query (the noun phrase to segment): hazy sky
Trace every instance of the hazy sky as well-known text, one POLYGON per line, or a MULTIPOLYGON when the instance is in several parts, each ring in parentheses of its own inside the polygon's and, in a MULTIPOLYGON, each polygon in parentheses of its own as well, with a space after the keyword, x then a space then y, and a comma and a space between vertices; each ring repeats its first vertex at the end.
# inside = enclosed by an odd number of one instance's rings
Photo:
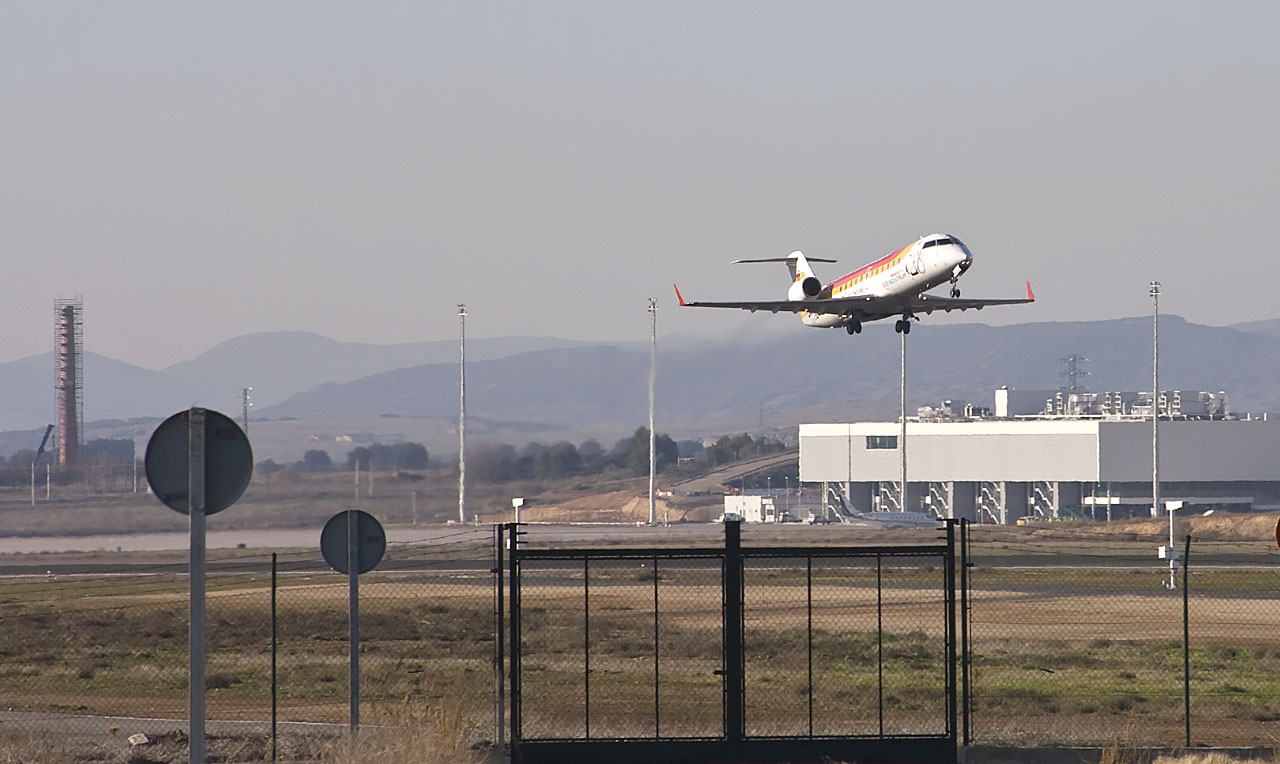
POLYGON ((1163 281, 1162 309, 1209 325, 1279 317, 1275 226, 1280 195, 1278 3, 1026 3, 579 2, 2 3, 0 9, 0 245, 3 249, 0 361, 50 349, 54 298, 83 294, 88 349, 152 369, 186 359, 231 336, 263 331, 306 328, 342 340, 388 342, 457 337, 456 302, 469 303, 469 336, 524 334, 593 339, 647 339, 646 297, 661 299, 660 332, 689 334, 784 329, 791 317, 674 309, 673 281, 696 299, 776 299, 787 286, 783 266, 729 266, 732 258, 781 256, 794 249, 841 260, 818 274, 831 278, 933 231, 953 232, 970 244, 977 262, 962 283, 966 296, 1020 296, 1029 278, 1040 300, 1035 306, 984 310, 983 322, 1083 320, 1149 313, 1148 280, 1163 281))

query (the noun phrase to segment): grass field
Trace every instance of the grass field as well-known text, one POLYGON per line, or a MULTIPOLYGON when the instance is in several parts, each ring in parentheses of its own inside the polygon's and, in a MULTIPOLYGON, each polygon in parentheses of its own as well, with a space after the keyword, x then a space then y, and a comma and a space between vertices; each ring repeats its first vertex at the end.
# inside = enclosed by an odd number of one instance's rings
MULTIPOLYGON (((1182 593, 1160 588, 1158 565, 1002 566, 982 563, 1016 554, 1150 557, 1145 534, 1090 548, 1087 534, 1040 545, 1027 533, 1013 543, 977 538, 978 566, 971 570, 972 728, 974 742, 987 745, 1093 744, 1122 739, 1141 745, 1180 745, 1184 733, 1182 593)), ((721 700, 720 587, 717 569, 663 564, 655 593, 653 571, 632 561, 595 567, 585 590, 582 571, 528 568, 524 594, 524 731, 533 738, 584 734, 588 709, 593 736, 645 735, 659 725, 664 736, 717 735, 721 700)), ((938 731, 945 685, 940 568, 923 562, 892 566, 879 597, 866 565, 816 566, 812 576, 781 563, 747 569, 745 611, 748 734, 829 734, 938 731)), ((155 740, 145 761, 167 761, 160 750, 183 749, 187 666, 187 581, 182 575, 137 575, 123 569, 114 575, 0 579, 0 731, 9 731, 10 760, 41 761, 25 746, 35 733, 61 762, 83 750, 129 750, 124 738, 143 730, 155 740)), ((402 719, 451 741, 451 762, 494 739, 494 595, 490 573, 432 562, 461 556, 484 561, 485 545, 424 555, 421 571, 370 574, 361 580, 362 719, 391 750, 401 742, 402 719)), ((1256 566, 1194 569, 1190 579, 1192 743, 1209 745, 1276 745, 1280 724, 1280 569, 1256 566)), ((346 580, 334 574, 288 574, 278 587, 278 709, 280 721, 317 724, 304 736, 291 727, 282 737, 282 755, 293 761, 339 757, 348 710, 346 580)), ((270 713, 270 592, 267 568, 245 564, 240 572, 208 580, 208 718, 249 723, 239 733, 214 739, 223 761, 262 760, 270 713)))

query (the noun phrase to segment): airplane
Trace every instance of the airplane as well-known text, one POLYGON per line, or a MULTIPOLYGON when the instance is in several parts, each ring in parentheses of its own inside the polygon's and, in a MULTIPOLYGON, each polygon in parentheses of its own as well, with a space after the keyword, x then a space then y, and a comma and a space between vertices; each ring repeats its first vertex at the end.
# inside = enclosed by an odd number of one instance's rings
POLYGON ((794 251, 784 258, 743 259, 733 263, 783 262, 788 266, 792 279, 785 301, 687 302, 674 284, 680 306, 731 308, 759 311, 800 313, 803 325, 824 328, 844 327, 850 335, 860 333, 865 322, 898 316, 895 331, 909 335, 912 320, 939 310, 944 311, 978 309, 991 305, 1025 304, 1036 301, 1028 281, 1026 298, 1008 299, 983 299, 961 298, 957 280, 972 266, 973 257, 967 246, 956 237, 942 233, 933 233, 825 285, 814 275, 810 263, 836 261, 807 257, 800 251, 794 251), (927 290, 947 282, 951 284, 950 297, 926 294, 927 290))

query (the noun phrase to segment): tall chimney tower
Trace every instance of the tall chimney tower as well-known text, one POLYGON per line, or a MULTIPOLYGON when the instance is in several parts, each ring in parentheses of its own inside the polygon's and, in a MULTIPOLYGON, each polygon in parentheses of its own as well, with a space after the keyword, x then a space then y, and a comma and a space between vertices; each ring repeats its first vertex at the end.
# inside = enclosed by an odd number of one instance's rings
POLYGON ((55 395, 58 417, 58 460, 61 467, 74 467, 78 465, 83 421, 83 354, 82 341, 83 319, 83 300, 79 297, 69 299, 59 298, 55 303, 55 395))

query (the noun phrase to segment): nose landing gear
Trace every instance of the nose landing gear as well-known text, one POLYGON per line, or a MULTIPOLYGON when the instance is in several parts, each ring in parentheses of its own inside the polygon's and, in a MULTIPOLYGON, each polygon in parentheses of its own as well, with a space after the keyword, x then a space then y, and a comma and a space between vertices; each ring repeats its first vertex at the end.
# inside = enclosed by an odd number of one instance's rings
POLYGON ((959 298, 961 294, 957 283, 957 279, 953 278, 950 282, 951 283, 950 298, 959 298))

